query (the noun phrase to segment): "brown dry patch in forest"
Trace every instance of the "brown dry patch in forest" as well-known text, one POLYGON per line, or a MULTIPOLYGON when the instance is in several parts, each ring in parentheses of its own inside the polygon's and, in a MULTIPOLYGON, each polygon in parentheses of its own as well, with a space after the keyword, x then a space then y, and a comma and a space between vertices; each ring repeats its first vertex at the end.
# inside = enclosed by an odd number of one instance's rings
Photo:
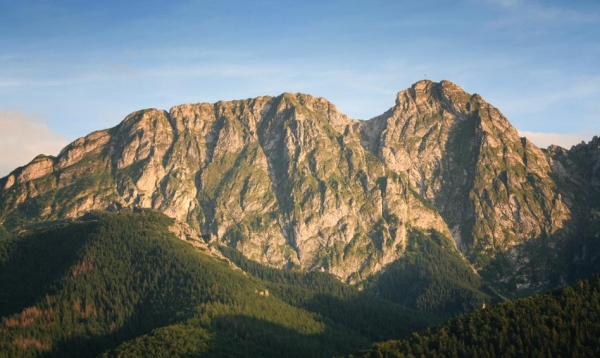
POLYGON ((84 300, 80 298, 81 299, 76 299, 74 303, 73 302, 73 307, 75 311, 79 316, 81 318, 87 318, 92 316, 96 316, 96 311, 92 304, 89 302, 84 302, 84 300))
POLYGON ((75 278, 80 275, 90 271, 94 268, 93 264, 91 260, 85 260, 80 263, 72 268, 71 271, 72 277, 75 278))
POLYGON ((41 309, 37 307, 30 307, 25 309, 22 313, 15 317, 7 319, 4 324, 6 328, 27 327, 37 321, 41 317, 49 321, 54 311, 51 308, 46 310, 41 309))
POLYGON ((51 348, 50 344, 46 343, 44 343, 36 339, 32 338, 22 337, 16 338, 18 339, 13 340, 13 345, 14 345, 23 349, 26 349, 32 347, 37 349, 38 350, 43 351, 47 351, 51 348))

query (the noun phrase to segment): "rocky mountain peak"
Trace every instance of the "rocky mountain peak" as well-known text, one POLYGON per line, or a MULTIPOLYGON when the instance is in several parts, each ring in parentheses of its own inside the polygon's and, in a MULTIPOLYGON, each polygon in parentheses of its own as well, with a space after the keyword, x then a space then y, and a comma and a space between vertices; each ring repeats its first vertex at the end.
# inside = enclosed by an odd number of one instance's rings
POLYGON ((457 113, 472 111, 470 100, 482 100, 481 96, 475 95, 472 96, 455 84, 447 80, 443 80, 438 83, 430 80, 422 80, 412 85, 410 88, 401 91, 397 94, 396 101, 396 109, 402 111, 410 111, 413 107, 423 111, 437 112, 443 109, 457 113))
MULTIPOLYGON (((12 230, 45 220, 75 218, 90 210, 149 208, 167 213, 208 242, 219 242, 236 248, 248 257, 278 267, 300 267, 311 270, 326 270, 350 282, 362 280, 403 255, 410 230, 434 230, 460 250, 482 274, 523 289, 537 289, 546 283, 532 278, 536 262, 530 259, 532 247, 543 244, 549 253, 574 232, 573 206, 579 200, 556 184, 579 163, 567 152, 563 157, 542 151, 526 139, 521 139, 505 117, 479 95, 471 95, 452 82, 423 80, 398 93, 394 107, 367 122, 350 119, 326 99, 303 94, 285 93, 279 96, 174 106, 169 111, 150 109, 134 112, 114 128, 95 132, 68 145, 57 157, 39 157, 0 181, 0 223, 12 230), (501 271, 494 265, 505 262, 501 271)), ((581 148, 581 158, 597 158, 597 151, 581 148)), ((588 184, 590 173, 585 172, 577 182, 588 184)))
MULTIPOLYGON (((487 267, 492 257, 503 257, 515 267, 526 249, 524 243, 534 238, 556 234, 555 240, 562 241, 571 228, 565 224, 571 221, 570 209, 561 199, 558 189, 551 176, 552 170, 544 153, 527 139, 521 139, 516 130, 498 109, 488 103, 480 95, 471 95, 449 81, 435 82, 424 80, 398 93, 396 105, 384 114, 365 123, 365 131, 370 149, 393 171, 407 175, 412 187, 438 210, 449 227, 457 247, 480 269, 487 267)), ((521 283, 524 287, 532 283, 521 283)))

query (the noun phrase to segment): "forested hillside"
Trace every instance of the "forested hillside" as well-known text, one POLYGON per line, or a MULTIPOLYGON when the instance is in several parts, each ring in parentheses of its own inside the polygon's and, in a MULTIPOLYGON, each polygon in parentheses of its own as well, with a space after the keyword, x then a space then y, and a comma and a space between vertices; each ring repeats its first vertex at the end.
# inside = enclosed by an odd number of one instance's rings
POLYGON ((600 275, 591 279, 579 281, 574 285, 549 294, 537 295, 509 302, 458 317, 440 326, 428 329, 425 333, 414 333, 410 339, 381 343, 357 355, 361 357, 524 357, 600 357, 600 275))
POLYGON ((188 356, 192 355, 245 356, 327 357, 350 353, 381 340, 403 337, 436 321, 430 317, 390 302, 361 295, 356 289, 339 281, 327 274, 285 272, 260 267, 246 274, 174 237, 167 229, 173 221, 160 213, 123 213, 88 215, 87 220, 41 229, 14 237, 7 235, 0 242, 0 351, 9 357, 154 356, 188 356))
MULTIPOLYGON (((445 318, 479 309, 484 305, 498 302, 498 297, 487 289, 482 280, 472 269, 456 250, 452 250, 453 243, 442 235, 434 231, 426 232, 416 229, 410 231, 405 256, 388 265, 383 271, 373 276, 362 285, 364 289, 359 300, 375 297, 400 304, 421 312, 445 318)), ((283 283, 306 288, 313 292, 339 297, 359 297, 358 292, 355 288, 344 284, 331 275, 319 272, 303 273, 269 268, 246 258, 237 250, 220 245, 221 252, 243 270, 271 282, 271 289, 278 289, 277 284, 283 283)))
POLYGON ((460 255, 458 251, 452 249, 453 243, 438 232, 433 231, 425 232, 414 229, 409 232, 405 256, 388 265, 381 273, 372 277, 367 284, 368 290, 374 293, 377 297, 392 301, 418 310, 445 318, 472 311, 499 301, 499 297, 486 287, 483 281, 460 255))

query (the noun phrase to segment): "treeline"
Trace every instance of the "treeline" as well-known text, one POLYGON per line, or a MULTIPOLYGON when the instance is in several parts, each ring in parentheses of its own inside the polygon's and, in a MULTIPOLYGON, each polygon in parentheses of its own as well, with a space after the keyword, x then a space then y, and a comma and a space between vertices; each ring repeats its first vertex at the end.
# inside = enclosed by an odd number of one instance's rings
POLYGON ((271 268, 246 258, 237 250, 220 245, 219 250, 228 258, 244 271, 264 281, 271 294, 294 306, 300 307, 319 314, 326 319, 341 323, 373 341, 378 341, 409 336, 412 332, 424 329, 428 326, 441 322, 437 317, 413 310, 387 300, 374 297, 371 293, 360 292, 356 287, 343 283, 329 273, 282 270, 271 268))
POLYGON ((360 353, 358 357, 596 357, 600 357, 600 275, 588 280, 580 281, 573 285, 549 294, 537 295, 505 303, 489 308, 458 317, 438 327, 429 329, 423 333, 414 333, 410 339, 380 343, 370 349, 360 353))
POLYGON ((485 304, 497 303, 497 299, 487 291, 481 278, 476 274, 453 246, 454 244, 438 232, 430 231, 426 233, 417 229, 413 229, 409 232, 405 255, 386 267, 384 271, 370 279, 367 285, 370 291, 377 296, 423 312, 446 318, 479 309, 485 304))
POLYGON ((343 283, 331 274, 323 272, 309 272, 289 270, 282 270, 266 266, 257 262, 247 258, 238 250, 225 246, 218 247, 222 254, 232 261, 237 266, 244 271, 271 283, 288 285, 305 288, 315 293, 319 293, 328 294, 336 297, 343 298, 355 297, 359 291, 354 287, 343 283))
MULTIPOLYGON (((438 232, 432 231, 426 233, 416 229, 409 231, 406 250, 404 256, 389 265, 380 273, 367 280, 364 292, 359 292, 355 287, 344 284, 330 274, 319 272, 307 272, 273 269, 246 258, 237 250, 227 247, 220 246, 221 252, 244 271, 270 282, 273 289, 284 291, 291 285, 294 289, 281 293, 281 297, 288 302, 301 305, 304 297, 296 295, 303 292, 297 288, 306 288, 312 293, 320 293, 345 300, 351 299, 365 300, 370 296, 374 302, 389 301, 407 307, 428 315, 433 315, 443 319, 479 309, 484 305, 496 304, 499 300, 485 286, 482 280, 461 256, 450 241, 438 232), (273 284, 282 284, 289 285, 282 288, 273 284)), ((404 332, 395 332, 399 338, 404 332)), ((408 327, 414 331, 416 327, 408 327)))
POLYGON ((174 237, 168 230, 171 220, 164 215, 150 212, 91 215, 88 220, 41 229, 16 237, 7 237, 0 242, 0 352, 9 357, 152 356, 246 356, 327 357, 343 355, 365 348, 377 340, 406 336, 413 330, 423 328, 430 322, 429 318, 390 302, 362 297, 356 290, 324 274, 281 273, 258 267, 249 275, 231 269, 228 264, 207 255, 174 237))

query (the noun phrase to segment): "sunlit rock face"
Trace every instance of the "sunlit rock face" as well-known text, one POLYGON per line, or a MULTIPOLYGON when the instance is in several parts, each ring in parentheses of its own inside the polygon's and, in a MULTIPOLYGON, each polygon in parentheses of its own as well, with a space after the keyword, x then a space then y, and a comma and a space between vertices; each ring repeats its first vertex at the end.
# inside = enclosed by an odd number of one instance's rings
POLYGON ((134 112, 114 128, 93 133, 70 144, 56 157, 37 156, 32 162, 0 180, 0 221, 11 230, 40 221, 77 217, 91 210, 114 210, 130 208, 148 208, 167 213, 207 240, 235 247, 248 257, 275 267, 298 267, 310 270, 326 270, 349 282, 360 281, 403 255, 409 229, 435 230, 445 235, 486 278, 501 285, 533 290, 546 285, 551 268, 540 269, 532 252, 544 251, 550 260, 576 231, 577 193, 558 186, 557 181, 578 180, 582 188, 588 177, 571 179, 567 151, 561 148, 542 150, 521 137, 502 114, 479 95, 470 95, 451 82, 420 81, 397 95, 395 105, 383 114, 368 121, 351 120, 325 99, 302 94, 289 94, 228 102, 189 104, 174 107, 167 111, 151 109, 134 112))

